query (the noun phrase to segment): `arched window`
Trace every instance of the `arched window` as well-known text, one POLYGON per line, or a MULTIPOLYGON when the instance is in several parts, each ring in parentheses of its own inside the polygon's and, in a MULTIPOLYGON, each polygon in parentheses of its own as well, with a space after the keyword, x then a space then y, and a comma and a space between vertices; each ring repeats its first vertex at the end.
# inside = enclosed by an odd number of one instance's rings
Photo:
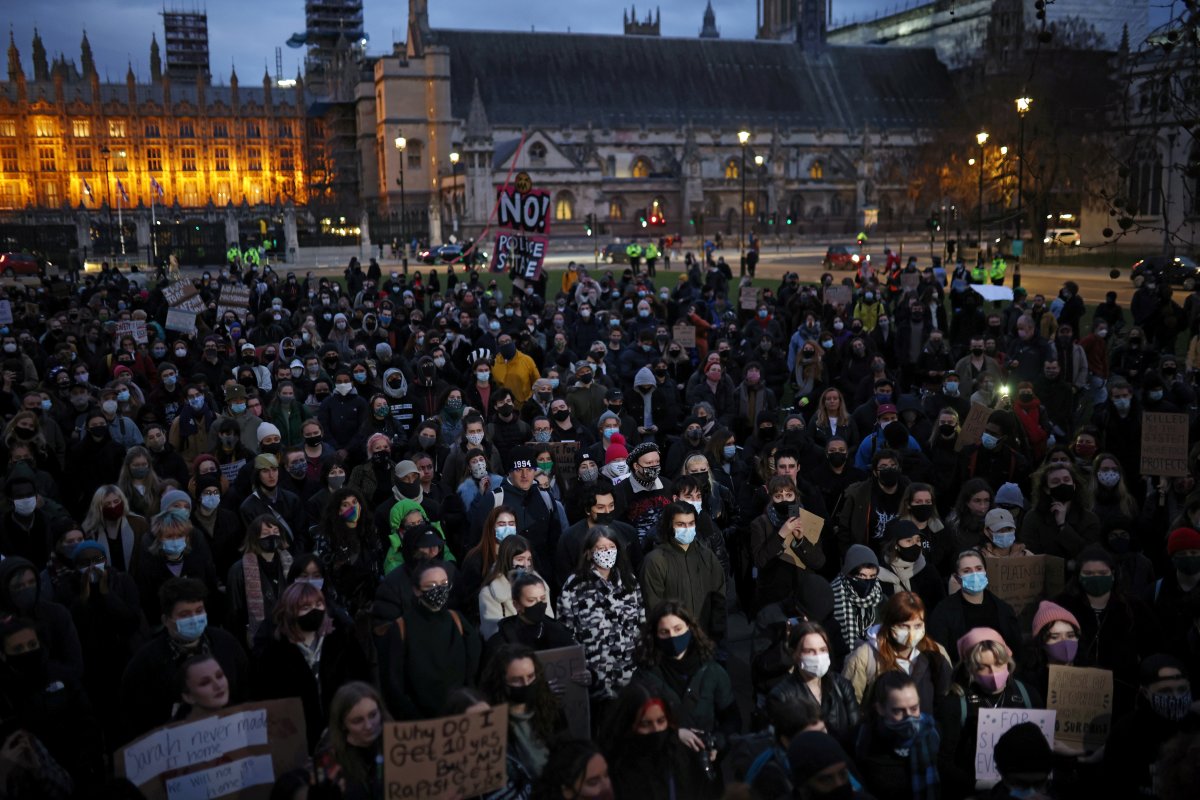
POLYGON ((609 200, 608 213, 609 220, 619 221, 624 219, 625 215, 625 204, 623 199, 619 198, 613 198, 609 200))
POLYGON ((726 163, 724 170, 724 175, 727 180, 735 180, 739 178, 740 170, 739 162, 735 159, 730 158, 726 163))
POLYGON ((644 157, 637 157, 633 163, 631 170, 631 176, 636 179, 645 179, 649 178, 651 171, 651 165, 648 159, 644 157))
POLYGON ((744 211, 747 217, 753 217, 757 212, 757 206, 756 201, 752 198, 749 197, 745 199, 744 211))
POLYGON ((819 160, 814 160, 809 167, 809 178, 813 180, 821 180, 824 176, 824 168, 823 163, 819 160))
POLYGON ((572 194, 566 191, 559 193, 555 203, 555 217, 556 221, 570 221, 574 219, 574 210, 575 200, 572 194))
POLYGON ((1146 150, 1136 155, 1131 167, 1129 189, 1129 197, 1135 205, 1138 215, 1157 215, 1161 213, 1162 182, 1163 166, 1161 156, 1157 151, 1146 150))
POLYGON ((547 149, 544 143, 539 141, 532 144, 529 149, 529 156, 531 164, 538 166, 544 165, 547 154, 547 149))

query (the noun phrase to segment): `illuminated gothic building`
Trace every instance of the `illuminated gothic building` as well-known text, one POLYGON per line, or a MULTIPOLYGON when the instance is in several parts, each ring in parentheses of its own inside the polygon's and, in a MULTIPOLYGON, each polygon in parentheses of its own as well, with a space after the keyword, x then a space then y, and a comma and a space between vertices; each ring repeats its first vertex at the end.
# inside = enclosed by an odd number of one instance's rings
POLYGON ((223 252, 228 241, 254 244, 268 238, 279 248, 296 245, 295 207, 307 203, 313 178, 305 164, 313 156, 309 142, 320 138, 320 120, 307 121, 304 82, 298 76, 293 87, 280 88, 268 74, 257 87, 241 87, 235 71, 225 86, 211 86, 205 69, 190 80, 173 80, 162 68, 157 41, 151 43, 151 81, 139 83, 130 67, 123 83, 102 83, 85 33, 79 67, 62 57, 49 64, 45 49, 35 32, 32 76, 25 73, 19 51, 9 35, 7 81, 0 84, 0 235, 25 247, 61 257, 64 252, 120 254, 122 234, 127 255, 145 257, 151 250, 176 251, 188 261, 223 252), (153 215, 157 241, 151 238, 153 215))

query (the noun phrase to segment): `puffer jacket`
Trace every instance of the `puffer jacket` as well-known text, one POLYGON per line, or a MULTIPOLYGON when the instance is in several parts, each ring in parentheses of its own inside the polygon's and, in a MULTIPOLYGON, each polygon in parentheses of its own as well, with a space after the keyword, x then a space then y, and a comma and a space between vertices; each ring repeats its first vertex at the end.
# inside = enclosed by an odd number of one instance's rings
POLYGON ((623 582, 618 571, 610 572, 611 582, 593 573, 584 579, 573 573, 566 581, 559 601, 559 619, 583 647, 588 669, 592 677, 591 695, 598 698, 613 698, 632 680, 634 669, 633 656, 641 625, 645 619, 645 606, 640 588, 635 581, 623 582))
MULTIPOLYGON (((924 651, 913 661, 910 673, 917 685, 922 713, 929 714, 935 713, 938 701, 947 694, 951 681, 951 664, 945 649, 940 643, 936 645, 943 661, 935 666, 930 655, 924 651)), ((881 626, 875 625, 868 630, 865 642, 853 651, 846 661, 841 675, 851 682, 856 697, 860 703, 879 674, 878 636, 881 626)))

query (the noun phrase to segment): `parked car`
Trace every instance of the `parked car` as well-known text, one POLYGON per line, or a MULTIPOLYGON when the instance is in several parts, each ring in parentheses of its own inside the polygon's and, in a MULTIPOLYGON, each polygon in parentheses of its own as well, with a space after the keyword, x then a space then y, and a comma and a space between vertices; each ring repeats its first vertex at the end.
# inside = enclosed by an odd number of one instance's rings
POLYGON ((1082 243, 1077 230, 1068 228, 1051 228, 1046 231, 1043 241, 1044 245, 1055 246, 1078 246, 1082 243))
POLYGON ((606 245, 601 255, 601 260, 609 264, 615 264, 628 263, 629 259, 625 251, 627 244, 619 243, 611 243, 606 245))
POLYGON ((833 245, 828 248, 824 259, 823 266, 825 270, 855 270, 862 258, 856 248, 840 245, 833 245))
POLYGON ((37 275, 39 270, 37 261, 35 257, 27 253, 8 252, 0 255, 0 275, 7 277, 18 275, 37 275))
POLYGON ((459 244, 445 244, 435 247, 424 247, 419 249, 417 253, 417 259, 425 264, 446 263, 450 262, 462 255, 463 251, 463 247, 459 244))
POLYGON ((1173 285, 1184 285, 1186 281, 1200 282, 1200 265, 1190 258, 1185 256, 1176 256, 1158 255, 1139 260, 1132 265, 1130 276, 1132 281, 1140 277, 1146 279, 1150 278, 1173 285))

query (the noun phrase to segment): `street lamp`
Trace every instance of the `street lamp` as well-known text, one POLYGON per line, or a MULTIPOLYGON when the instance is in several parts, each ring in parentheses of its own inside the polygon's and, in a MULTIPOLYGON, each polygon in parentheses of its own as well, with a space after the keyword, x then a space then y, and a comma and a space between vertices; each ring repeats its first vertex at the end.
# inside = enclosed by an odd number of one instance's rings
POLYGON ((106 218, 107 216, 106 225, 110 237, 109 246, 111 253, 111 190, 109 164, 111 152, 107 145, 102 145, 99 151, 104 161, 105 169, 105 186, 106 218))
POLYGON ((408 274, 408 250, 405 195, 404 172, 404 155, 407 142, 406 138, 401 134, 395 138, 394 143, 399 155, 399 165, 400 165, 398 182, 400 190, 400 202, 402 257, 403 272, 406 278, 408 274))
MULTIPOLYGON (((1022 96, 1015 100, 1016 109, 1019 117, 1018 157, 1017 215, 1016 213, 1016 238, 1018 242, 1022 242, 1021 229, 1023 218, 1022 206, 1024 153, 1024 122, 1033 100, 1028 97, 1022 96)), ((1023 243, 1020 248, 1023 255, 1023 243)))
POLYGON ((449 152, 449 158, 452 168, 452 209, 454 213, 454 228, 456 233, 458 232, 459 224, 458 195, 457 176, 457 168, 460 158, 460 154, 456 151, 449 152))
POLYGON ((754 161, 756 168, 756 184, 755 188, 756 208, 756 220, 765 218, 762 206, 762 189, 761 184, 762 172, 762 168, 765 162, 764 156, 755 154, 754 161))
POLYGON ((978 212, 977 242, 979 263, 982 263, 983 255, 983 240, 982 236, 983 220, 984 166, 984 147, 989 137, 986 132, 981 131, 975 136, 980 150, 978 161, 979 170, 978 185, 978 212))
POLYGON ((746 271, 745 244, 746 198, 746 146, 751 137, 750 132, 743 130, 738 132, 737 137, 741 147, 741 166, 740 170, 741 184, 741 219, 739 245, 740 265, 739 276, 744 276, 746 271))

